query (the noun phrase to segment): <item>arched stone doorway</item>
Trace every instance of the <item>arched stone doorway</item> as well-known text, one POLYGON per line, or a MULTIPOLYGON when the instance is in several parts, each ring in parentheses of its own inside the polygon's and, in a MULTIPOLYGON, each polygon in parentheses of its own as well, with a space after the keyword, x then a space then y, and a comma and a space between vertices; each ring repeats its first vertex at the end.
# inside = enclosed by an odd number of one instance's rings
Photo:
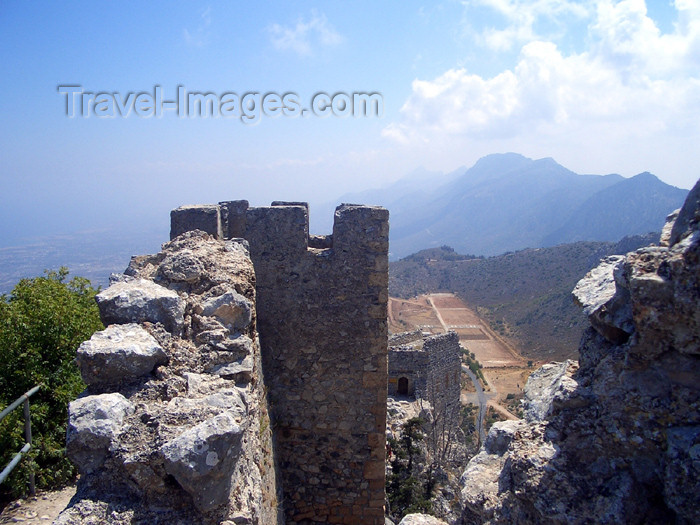
POLYGON ((398 380, 398 384, 397 391, 399 395, 402 395, 407 396, 408 394, 408 387, 409 385, 408 378, 404 377, 400 377, 398 380))

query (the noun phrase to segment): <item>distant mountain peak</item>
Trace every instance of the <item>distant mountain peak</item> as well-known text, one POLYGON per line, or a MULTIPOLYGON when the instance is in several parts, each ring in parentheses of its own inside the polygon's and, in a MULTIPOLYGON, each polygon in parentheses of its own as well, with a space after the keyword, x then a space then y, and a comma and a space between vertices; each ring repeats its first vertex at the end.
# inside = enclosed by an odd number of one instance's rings
POLYGON ((534 160, 518 153, 510 152, 488 155, 480 159, 460 176, 448 184, 427 186, 400 201, 395 199, 392 207, 391 256, 395 258, 427 248, 449 245, 461 252, 482 255, 494 255, 527 247, 539 247, 578 241, 617 241, 626 235, 640 234, 661 229, 668 213, 681 205, 687 192, 668 185, 649 172, 641 173, 629 179, 616 175, 580 175, 559 164, 551 156, 534 160))
POLYGON ((524 156, 518 153, 510 152, 498 153, 486 155, 478 160, 470 170, 491 169, 516 168, 527 164, 533 162, 530 158, 524 156))
POLYGON ((629 180, 638 180, 651 181, 655 181, 662 182, 658 178, 658 177, 651 173, 647 171, 640 173, 630 178, 629 180))

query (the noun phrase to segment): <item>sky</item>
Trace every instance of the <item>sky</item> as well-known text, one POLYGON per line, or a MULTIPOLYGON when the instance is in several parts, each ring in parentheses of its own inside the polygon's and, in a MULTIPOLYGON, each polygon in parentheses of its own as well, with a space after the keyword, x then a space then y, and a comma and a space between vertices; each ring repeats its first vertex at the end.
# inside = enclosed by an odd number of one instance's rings
POLYGON ((618 173, 627 177, 648 170, 675 187, 691 188, 700 175, 700 0, 651 1, 481 0, 430 2, 83 2, 57 3, 4 0, 0 5, 0 220, 4 225, 0 247, 24 242, 28 237, 111 227, 128 229, 157 222, 167 229, 169 210, 182 204, 247 199, 257 206, 276 200, 304 200, 320 204, 349 192, 388 185, 417 168, 447 173, 491 153, 514 151, 532 158, 551 157, 576 173, 618 173), (177 93, 210 93, 218 115, 201 115, 202 107, 159 106, 156 90, 165 102, 175 101, 177 93), (363 115, 352 103, 355 93, 379 95, 378 114, 363 115))

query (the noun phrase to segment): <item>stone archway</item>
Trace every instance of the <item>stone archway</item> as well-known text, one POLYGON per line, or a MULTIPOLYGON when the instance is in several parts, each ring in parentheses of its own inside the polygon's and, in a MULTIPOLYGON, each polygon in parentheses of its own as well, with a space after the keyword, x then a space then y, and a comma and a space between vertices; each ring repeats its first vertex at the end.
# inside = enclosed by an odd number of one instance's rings
POLYGON ((409 384, 408 378, 404 377, 400 377, 398 380, 398 384, 397 389, 398 394, 401 395, 408 396, 409 384))

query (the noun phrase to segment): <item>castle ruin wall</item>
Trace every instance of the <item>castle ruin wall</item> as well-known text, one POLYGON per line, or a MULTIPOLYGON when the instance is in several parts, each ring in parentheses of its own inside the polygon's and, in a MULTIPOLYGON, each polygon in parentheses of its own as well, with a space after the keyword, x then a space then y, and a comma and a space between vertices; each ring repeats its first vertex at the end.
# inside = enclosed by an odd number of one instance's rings
POLYGON ((389 352, 388 379, 388 395, 407 395, 427 400, 436 410, 453 409, 459 405, 461 387, 460 382, 461 367, 459 339, 455 332, 451 331, 446 333, 426 337, 416 342, 416 331, 393 335, 390 339, 390 343, 409 341, 415 341, 411 344, 407 343, 390 347, 389 352))
POLYGON ((429 374, 427 379, 428 397, 435 408, 451 410, 459 406, 461 387, 460 381, 461 369, 459 337, 453 330, 446 333, 427 337, 424 342, 424 351, 428 354, 430 362, 428 369, 429 374))
MULTIPOLYGON (((275 202, 273 206, 252 208, 244 201, 227 201, 219 204, 219 230, 227 237, 243 237, 248 241, 256 275, 257 318, 263 364, 274 429, 275 452, 282 481, 287 524, 317 522, 383 525, 384 521, 385 434, 387 384, 388 210, 378 207, 342 205, 336 209, 332 236, 309 236, 308 204, 275 202)), ((179 233, 180 224, 209 224, 189 207, 171 211, 171 235, 179 233)), ((211 218, 212 213, 203 206, 201 214, 211 218)))

